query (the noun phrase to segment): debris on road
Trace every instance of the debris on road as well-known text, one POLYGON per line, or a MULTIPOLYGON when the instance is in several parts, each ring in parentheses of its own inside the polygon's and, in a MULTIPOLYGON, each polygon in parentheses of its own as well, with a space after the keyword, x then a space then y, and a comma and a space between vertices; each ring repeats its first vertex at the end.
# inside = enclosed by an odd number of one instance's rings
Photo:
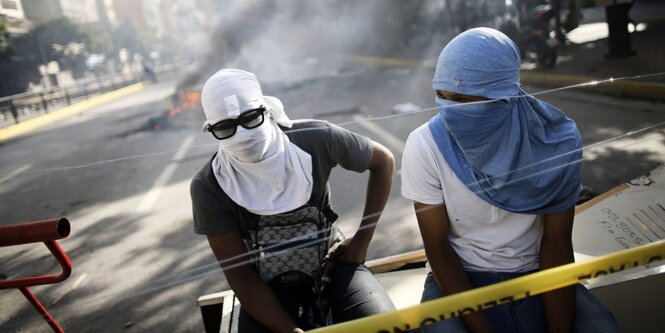
POLYGON ((398 114, 411 113, 416 112, 422 110, 422 108, 412 103, 408 103, 396 104, 393 108, 393 113, 398 114))

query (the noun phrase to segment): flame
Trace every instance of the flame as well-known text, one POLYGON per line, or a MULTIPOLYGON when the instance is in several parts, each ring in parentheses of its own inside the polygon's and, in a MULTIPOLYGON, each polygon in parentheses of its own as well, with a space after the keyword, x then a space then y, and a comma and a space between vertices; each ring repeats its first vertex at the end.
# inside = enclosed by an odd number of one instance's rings
POLYGON ((172 106, 168 114, 169 117, 175 116, 177 114, 184 111, 189 111, 195 109, 200 105, 200 101, 201 95, 199 91, 196 91, 187 89, 176 93, 174 95, 172 98, 172 106))

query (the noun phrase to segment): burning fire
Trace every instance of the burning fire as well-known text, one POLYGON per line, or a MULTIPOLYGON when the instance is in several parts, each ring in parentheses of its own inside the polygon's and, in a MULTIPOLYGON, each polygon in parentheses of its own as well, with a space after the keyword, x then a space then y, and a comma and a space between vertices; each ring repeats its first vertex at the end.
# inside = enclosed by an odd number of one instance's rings
POLYGON ((170 100, 166 103, 170 104, 168 115, 170 118, 181 112, 193 110, 199 107, 201 94, 199 91, 189 89, 185 89, 177 92, 171 96, 170 100))

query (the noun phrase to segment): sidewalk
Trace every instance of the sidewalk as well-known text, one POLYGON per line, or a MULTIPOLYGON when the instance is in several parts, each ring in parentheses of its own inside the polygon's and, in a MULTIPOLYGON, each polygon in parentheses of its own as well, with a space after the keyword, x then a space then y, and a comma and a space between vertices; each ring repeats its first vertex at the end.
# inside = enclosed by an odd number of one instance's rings
POLYGON ((137 83, 132 85, 125 87, 85 100, 57 109, 45 114, 37 115, 17 124, 13 124, 0 128, 0 145, 4 142, 21 136, 36 129, 83 112, 95 107, 109 102, 139 91, 144 88, 145 83, 137 83))
POLYGON ((607 25, 605 24, 604 7, 587 8, 582 11, 584 15, 579 27, 568 34, 569 43, 558 48, 558 61, 555 67, 550 69, 538 68, 522 68, 522 79, 524 83, 542 84, 557 87, 613 78, 631 77, 629 79, 605 83, 594 87, 584 88, 615 95, 665 101, 665 2, 639 1, 632 7, 629 15, 637 24, 637 30, 630 35, 633 49, 637 51, 637 55, 624 58, 605 59, 608 50, 607 41, 607 25), (643 75, 653 75, 638 78, 634 77, 643 75))

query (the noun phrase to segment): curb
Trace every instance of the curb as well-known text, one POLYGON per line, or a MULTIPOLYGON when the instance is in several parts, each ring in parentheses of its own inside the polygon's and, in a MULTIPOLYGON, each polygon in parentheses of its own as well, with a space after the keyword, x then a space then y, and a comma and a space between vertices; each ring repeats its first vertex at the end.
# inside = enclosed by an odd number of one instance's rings
MULTIPOLYGON (((558 88, 568 86, 577 86, 588 91, 623 97, 645 99, 657 101, 661 101, 665 100, 665 84, 650 82, 640 82, 628 80, 604 79, 573 75, 544 73, 522 70, 520 72, 520 81, 523 83, 547 86, 558 88)), ((413 60, 387 57, 344 54, 340 57, 346 60, 388 67, 398 67, 435 68, 437 62, 429 60, 413 60)))
POLYGON ((139 91, 145 87, 144 83, 137 83, 132 85, 122 88, 106 94, 94 97, 88 100, 84 101, 50 112, 46 114, 28 119, 18 124, 13 125, 0 129, 0 143, 25 134, 29 132, 60 120, 76 115, 92 108, 109 102, 119 98, 139 91))
POLYGON ((640 82, 627 80, 601 79, 590 77, 572 75, 544 73, 525 71, 520 71, 520 81, 523 83, 548 86, 557 87, 572 86, 576 85, 585 90, 600 93, 617 96, 652 100, 656 101, 661 100, 665 100, 665 84, 649 82, 640 82))

